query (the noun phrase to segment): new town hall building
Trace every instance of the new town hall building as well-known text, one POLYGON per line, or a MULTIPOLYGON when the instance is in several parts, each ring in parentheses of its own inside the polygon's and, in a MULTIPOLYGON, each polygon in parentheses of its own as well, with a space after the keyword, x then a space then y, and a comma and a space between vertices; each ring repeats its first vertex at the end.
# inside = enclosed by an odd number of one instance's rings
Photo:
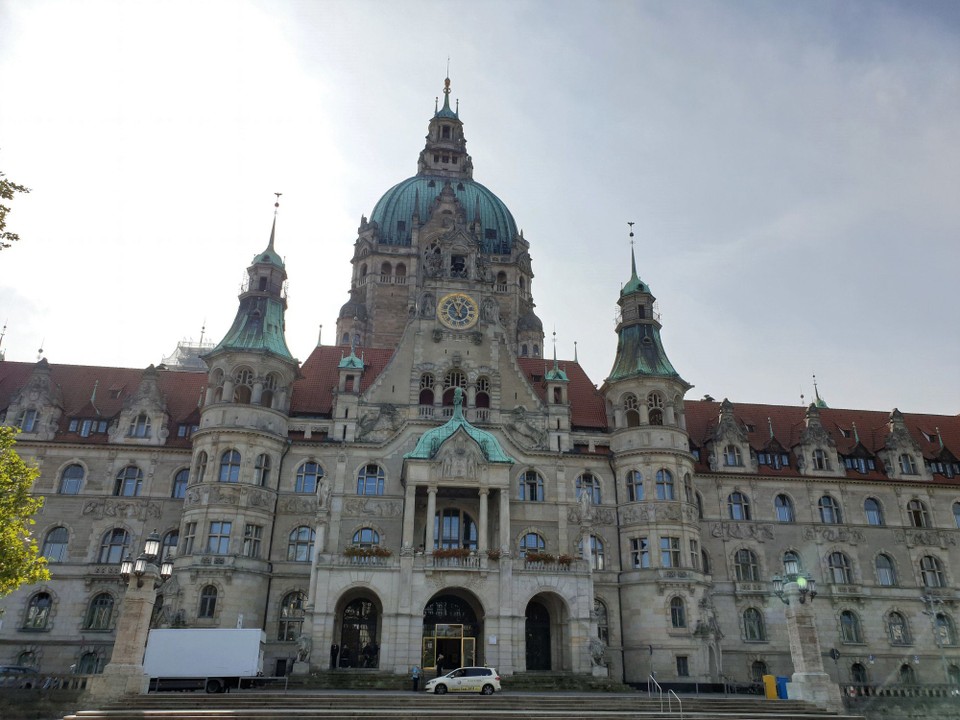
POLYGON ((30 664, 51 672, 98 672, 109 661, 124 593, 117 564, 156 528, 176 573, 159 590, 152 622, 160 627, 264 628, 268 636, 266 673, 327 669, 333 660, 345 672, 407 673, 412 665, 488 663, 505 675, 534 671, 598 674, 639 684, 654 670, 661 680, 706 682, 792 672, 783 610, 769 580, 778 573, 805 572, 816 581, 816 621, 824 651, 840 651, 826 669, 840 682, 960 682, 960 552, 960 417, 833 409, 820 401, 805 408, 684 399, 690 386, 666 357, 652 291, 632 265, 609 295, 619 306, 612 369, 598 389, 577 362, 545 357, 543 325, 535 313, 530 247, 503 201, 475 180, 459 114, 450 107, 448 81, 413 175, 388 190, 359 225, 346 302, 338 316, 336 346, 317 346, 302 364, 291 354, 284 336, 286 269, 271 239, 250 264, 233 326, 197 363, 133 369, 0 361, 0 418, 21 429, 17 451, 42 470, 34 491, 47 499, 33 529, 51 568, 51 580, 1 598, 0 663, 30 664))

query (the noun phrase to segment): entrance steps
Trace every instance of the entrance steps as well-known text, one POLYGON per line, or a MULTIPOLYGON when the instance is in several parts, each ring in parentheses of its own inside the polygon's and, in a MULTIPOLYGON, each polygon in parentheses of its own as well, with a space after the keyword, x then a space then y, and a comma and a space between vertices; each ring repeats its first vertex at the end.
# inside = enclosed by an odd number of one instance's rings
MULTIPOLYGON (((372 720, 470 720, 474 718, 552 720, 678 720, 682 717, 675 698, 670 712, 667 702, 639 693, 585 693, 571 692, 537 693, 514 691, 487 697, 478 695, 438 696, 421 693, 381 691, 318 691, 290 690, 286 692, 252 690, 213 695, 198 693, 158 693, 133 697, 101 709, 85 710, 66 716, 65 720, 104 720, 133 719, 208 720, 214 717, 251 720, 282 720, 354 718, 372 720)), ((683 720, 854 720, 860 717, 824 712, 800 701, 733 697, 727 698, 681 696, 683 720)))

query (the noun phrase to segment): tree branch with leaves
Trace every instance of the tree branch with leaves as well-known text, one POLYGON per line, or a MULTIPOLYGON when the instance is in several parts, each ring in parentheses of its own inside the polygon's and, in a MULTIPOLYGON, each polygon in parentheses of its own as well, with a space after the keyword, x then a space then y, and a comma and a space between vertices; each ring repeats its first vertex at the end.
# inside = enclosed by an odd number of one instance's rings
POLYGON ((38 469, 29 467, 14 450, 17 429, 9 427, 0 427, 0 599, 24 584, 46 581, 50 577, 45 558, 41 555, 30 528, 34 523, 33 517, 43 505, 43 498, 31 495, 31 489, 39 473, 38 469))
POLYGON ((6 231, 6 223, 7 215, 11 209, 6 201, 12 201, 16 193, 29 193, 30 189, 22 185, 13 182, 7 179, 4 173, 0 172, 0 207, 0 250, 10 247, 12 243, 19 240, 19 234, 6 231))

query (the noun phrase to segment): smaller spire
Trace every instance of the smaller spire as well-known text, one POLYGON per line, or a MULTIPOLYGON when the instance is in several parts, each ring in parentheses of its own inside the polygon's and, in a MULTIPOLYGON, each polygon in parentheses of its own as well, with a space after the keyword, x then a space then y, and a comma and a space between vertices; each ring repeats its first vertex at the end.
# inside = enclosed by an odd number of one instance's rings
POLYGON ((935 429, 939 442, 940 449, 943 450, 944 448, 944 441, 943 443, 941 432, 939 427, 936 427, 935 429))
POLYGON ((274 246, 276 223, 278 213, 279 203, 279 199, 283 193, 275 193, 276 199, 274 206, 275 207, 273 223, 270 237, 268 245, 268 250, 274 253, 274 246))
POLYGON ((318 347, 322 345, 322 331, 323 325, 321 324, 319 325, 318 336, 317 345, 318 347))
POLYGON ((574 355, 574 359, 575 363, 579 363, 578 362, 577 341, 574 341, 574 348, 575 350, 574 355))
POLYGON ((827 404, 820 396, 818 391, 818 387, 815 374, 813 374, 813 381, 815 392, 815 404, 820 408, 828 408, 827 404))
POLYGON ((854 435, 855 442, 859 444, 860 442, 859 434, 857 428, 856 423, 852 421, 852 428, 854 435))
POLYGON ((90 403, 98 417, 101 414, 95 403, 96 401, 96 395, 99 383, 99 380, 95 380, 95 381, 90 399, 90 403))
POLYGON ((768 416, 767 421, 768 419, 768 423, 769 435, 772 440, 774 437, 774 432, 772 423, 772 419, 768 416))

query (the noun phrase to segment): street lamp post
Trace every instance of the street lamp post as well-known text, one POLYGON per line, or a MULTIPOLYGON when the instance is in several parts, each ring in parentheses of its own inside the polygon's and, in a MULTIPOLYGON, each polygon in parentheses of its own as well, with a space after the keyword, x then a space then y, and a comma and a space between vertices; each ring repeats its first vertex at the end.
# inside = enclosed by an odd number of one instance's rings
POLYGON ((174 561, 168 556, 158 565, 161 539, 155 530, 145 540, 143 552, 134 560, 129 554, 120 562, 120 576, 126 584, 126 593, 122 601, 116 629, 116 637, 110 663, 105 666, 103 673, 90 679, 87 690, 90 697, 100 701, 146 692, 148 679, 143 670, 143 660, 149 627, 157 594, 157 590, 172 573, 174 561))
POLYGON ((933 595, 924 594, 921 597, 926 609, 921 612, 930 618, 931 627, 936 645, 938 649, 944 674, 944 683, 950 684, 951 680, 941 638, 942 636, 940 629, 937 622, 938 616, 943 610, 944 601, 941 598, 933 595))
POLYGON ((794 673, 791 679, 790 696, 807 701, 831 711, 842 711, 843 705, 838 685, 834 683, 824 669, 820 643, 812 607, 813 601, 817 595, 813 579, 802 573, 789 573, 784 576, 775 575, 772 579, 774 594, 786 605, 785 614, 794 673))

